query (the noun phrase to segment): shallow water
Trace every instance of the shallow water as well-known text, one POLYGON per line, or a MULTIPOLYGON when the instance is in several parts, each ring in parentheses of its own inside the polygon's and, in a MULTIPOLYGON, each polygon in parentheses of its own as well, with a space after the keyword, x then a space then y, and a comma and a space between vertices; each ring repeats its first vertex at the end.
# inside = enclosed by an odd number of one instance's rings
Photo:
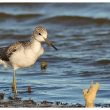
MULTIPOLYGON (((26 40, 30 37, 35 26, 39 24, 43 24, 48 30, 48 35, 49 39, 53 41, 59 50, 55 51, 51 48, 49 48, 44 44, 45 52, 36 63, 35 65, 29 68, 21 69, 17 71, 17 86, 19 91, 26 89, 29 84, 32 88, 33 92, 30 95, 26 93, 17 94, 24 99, 28 99, 29 97, 37 101, 37 100, 60 101, 72 103, 79 103, 83 104, 84 102, 82 94, 82 89, 89 87, 89 83, 93 80, 94 82, 98 81, 101 85, 100 89, 97 96, 95 103, 110 103, 110 43, 110 3, 104 4, 97 4, 99 3, 94 4, 82 3, 78 4, 72 3, 71 4, 67 3, 63 4, 53 3, 47 3, 43 4, 37 3, 32 4, 0 4, 0 47, 5 46, 18 40, 26 40), (46 60, 48 63, 48 67, 46 72, 42 73, 39 65, 41 60, 46 60)), ((0 70, 0 91, 4 91, 8 97, 11 93, 12 71, 9 69, 5 70, 1 65, 0 70)))

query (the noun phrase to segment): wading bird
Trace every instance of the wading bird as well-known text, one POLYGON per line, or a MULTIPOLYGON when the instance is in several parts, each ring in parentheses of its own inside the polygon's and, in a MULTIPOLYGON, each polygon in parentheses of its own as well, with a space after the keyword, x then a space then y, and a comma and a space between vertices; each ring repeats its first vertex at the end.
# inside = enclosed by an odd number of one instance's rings
POLYGON ((47 30, 42 26, 37 26, 34 30, 32 35, 30 41, 19 41, 12 44, 6 47, 0 48, 0 64, 4 65, 4 67, 8 67, 8 66, 12 67, 13 71, 13 75, 12 88, 14 89, 12 89, 15 96, 16 96, 17 92, 16 83, 16 70, 20 68, 28 67, 33 65, 39 57, 41 55, 44 53, 44 49, 41 45, 42 42, 46 42, 49 46, 51 46, 56 50, 58 49, 52 44, 53 43, 49 41, 47 37, 47 30))

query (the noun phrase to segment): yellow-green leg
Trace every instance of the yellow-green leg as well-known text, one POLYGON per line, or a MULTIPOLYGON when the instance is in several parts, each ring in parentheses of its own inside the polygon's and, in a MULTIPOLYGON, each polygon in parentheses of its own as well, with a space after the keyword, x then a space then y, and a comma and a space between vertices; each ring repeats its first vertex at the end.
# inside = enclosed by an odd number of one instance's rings
POLYGON ((17 93, 16 82, 16 74, 15 69, 13 73, 13 77, 12 88, 12 92, 14 93, 14 97, 16 97, 17 93))

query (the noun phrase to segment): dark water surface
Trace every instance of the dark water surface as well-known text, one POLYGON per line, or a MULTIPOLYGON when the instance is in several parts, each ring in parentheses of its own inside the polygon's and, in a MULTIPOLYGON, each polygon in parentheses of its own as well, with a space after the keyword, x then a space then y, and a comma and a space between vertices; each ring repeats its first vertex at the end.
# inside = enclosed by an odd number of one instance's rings
MULTIPOLYGON (((97 4, 99 3, 94 4, 82 3, 78 4, 72 3, 61 4, 57 3, 47 3, 45 4, 35 3, 32 4, 0 4, 0 47, 5 46, 18 40, 28 40, 35 26, 39 24, 43 24, 47 28, 49 36, 48 36, 51 40, 55 42, 55 44, 59 49, 59 51, 55 51, 51 48, 49 48, 44 44, 45 52, 36 63, 35 65, 29 68, 21 69, 17 71, 17 84, 18 90, 24 90, 29 85, 31 85, 33 91, 30 95, 26 93, 17 94, 25 99, 30 97, 35 100, 61 101, 65 102, 74 103, 79 103, 83 104, 84 102, 82 94, 82 89, 88 88, 90 81, 98 81, 101 85, 100 89, 97 95, 96 103, 110 103, 110 3, 102 4, 97 4), (48 68, 45 73, 41 73, 39 64, 41 60, 46 60, 48 63, 48 68)), ((4 91, 8 97, 11 93, 12 70, 8 69, 6 70, 0 67, 0 91, 4 91)))

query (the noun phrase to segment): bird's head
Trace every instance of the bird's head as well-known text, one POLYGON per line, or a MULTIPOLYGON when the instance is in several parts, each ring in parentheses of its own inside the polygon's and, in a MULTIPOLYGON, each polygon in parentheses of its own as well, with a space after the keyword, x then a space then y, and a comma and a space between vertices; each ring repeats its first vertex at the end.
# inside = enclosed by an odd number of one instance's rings
POLYGON ((33 34, 34 39, 38 41, 39 42, 45 42, 50 46, 52 46, 56 51, 57 49, 53 44, 52 42, 48 40, 47 36, 48 34, 46 29, 42 26, 38 26, 34 29, 33 34))
POLYGON ((47 39, 47 31, 44 27, 40 26, 38 26, 34 29, 33 34, 34 39, 38 40, 40 42, 45 42, 45 39, 47 39))

